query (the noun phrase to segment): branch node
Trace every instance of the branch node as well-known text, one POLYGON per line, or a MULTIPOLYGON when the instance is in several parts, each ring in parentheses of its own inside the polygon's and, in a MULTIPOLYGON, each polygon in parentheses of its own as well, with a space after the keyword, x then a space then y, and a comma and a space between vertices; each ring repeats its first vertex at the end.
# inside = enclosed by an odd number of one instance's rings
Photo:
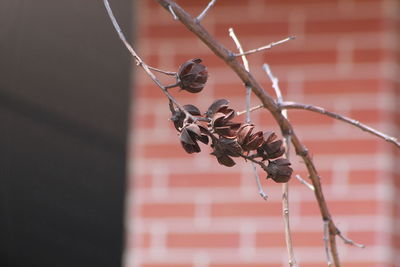
POLYGON ((229 63, 230 62, 236 59, 236 54, 231 51, 228 51, 228 55, 226 59, 229 63))

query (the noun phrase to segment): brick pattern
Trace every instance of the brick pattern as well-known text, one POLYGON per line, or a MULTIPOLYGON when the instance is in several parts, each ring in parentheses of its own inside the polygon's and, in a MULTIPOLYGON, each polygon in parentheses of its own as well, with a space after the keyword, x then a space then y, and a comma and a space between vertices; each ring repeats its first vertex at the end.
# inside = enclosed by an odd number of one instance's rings
MULTIPOLYGON (((218 165, 205 146, 201 154, 187 155, 180 146, 175 130, 169 121, 168 103, 162 93, 139 68, 135 73, 134 98, 130 144, 130 174, 126 221, 127 235, 125 258, 125 267, 230 267, 287 266, 287 260, 281 211, 281 186, 263 179, 263 185, 269 197, 267 204, 258 196, 250 165, 240 161, 235 167, 229 168, 218 165)), ((399 134, 400 74, 400 9, 398 0, 219 0, 202 23, 212 33, 227 47, 234 51, 235 47, 228 35, 228 28, 233 26, 245 49, 254 48, 289 35, 297 35, 297 40, 263 53, 249 56, 252 71, 268 92, 273 93, 271 86, 261 67, 264 62, 269 63, 279 80, 286 100, 314 104, 357 119, 392 135, 399 134)), ((400 153, 389 144, 357 129, 323 116, 305 111, 292 111, 288 113, 299 135, 309 148, 319 169, 327 200, 337 224, 345 234, 356 241, 368 245, 365 249, 351 247, 338 242, 341 257, 345 267, 384 267, 400 266, 400 199, 400 172, 399 165, 400 153)), ((208 67, 210 76, 207 88, 196 96, 185 92, 172 92, 182 104, 191 103, 205 110, 215 98, 230 98, 232 107, 239 111, 244 109, 244 89, 238 78, 195 37, 152 0, 137 1, 138 16, 137 23, 138 36, 135 47, 144 60, 153 66, 174 71, 184 60, 200 56, 208 67)), ((302 267, 326 266, 322 240, 322 224, 312 192, 293 178, 290 183, 291 223, 297 261, 302 267)), ((258 111, 251 116, 258 129, 279 130, 268 112, 258 111)), ((177 2, 195 16, 209 1, 203 0, 181 0, 177 2)), ((295 173, 307 177, 305 167, 298 158, 292 157, 295 173)), ((159 76, 167 83, 170 78, 159 76)))

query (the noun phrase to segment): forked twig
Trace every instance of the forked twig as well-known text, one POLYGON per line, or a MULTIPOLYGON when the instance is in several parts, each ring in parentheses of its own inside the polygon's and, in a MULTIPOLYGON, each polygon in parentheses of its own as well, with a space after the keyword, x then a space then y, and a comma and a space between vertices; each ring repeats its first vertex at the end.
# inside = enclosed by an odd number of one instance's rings
POLYGON ((373 128, 362 123, 357 120, 332 112, 328 111, 321 107, 292 102, 283 102, 279 104, 281 109, 297 109, 306 110, 314 112, 325 115, 352 125, 362 130, 370 133, 385 140, 386 141, 392 143, 398 147, 400 147, 400 143, 397 138, 387 135, 373 128))
MULTIPOLYGON (((265 200, 269 199, 267 195, 264 191, 261 184, 257 169, 254 162, 251 162, 252 167, 259 193, 261 197, 265 200)), ((246 87, 246 121, 247 123, 251 123, 250 111, 251 99, 251 87, 247 86, 246 87)), ((240 53, 242 53, 243 49, 233 29, 234 28, 229 28, 229 34, 235 43, 240 53)), ((243 55, 242 58, 243 63, 246 70, 249 71, 249 64, 247 59, 245 55, 243 55)))

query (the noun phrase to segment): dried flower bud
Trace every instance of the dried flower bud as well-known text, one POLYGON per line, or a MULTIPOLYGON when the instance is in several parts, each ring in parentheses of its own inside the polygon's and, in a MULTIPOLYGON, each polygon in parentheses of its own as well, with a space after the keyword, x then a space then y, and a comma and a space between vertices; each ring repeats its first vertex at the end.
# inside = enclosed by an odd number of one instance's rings
MULTIPOLYGON (((171 114, 172 112, 171 120, 174 124, 175 128, 179 131, 183 126, 183 123, 186 117, 184 112, 182 110, 171 108, 171 114)), ((195 106, 190 104, 188 104, 183 106, 183 108, 190 114, 194 116, 200 116, 201 114, 200 110, 195 106)))
POLYGON ((235 140, 231 139, 223 138, 223 137, 216 140, 213 142, 212 146, 214 150, 211 154, 217 157, 218 162, 222 165, 226 166, 231 167, 235 165, 235 163, 231 157, 238 157, 243 152, 241 147, 240 146, 235 140))
POLYGON ((182 90, 185 90, 192 93, 198 93, 203 89, 208 78, 208 74, 207 69, 204 65, 200 64, 202 60, 197 58, 188 61, 182 64, 178 72, 178 75, 180 82, 179 84, 182 90))
POLYGON ((264 142, 257 150, 258 154, 264 159, 262 160, 270 159, 274 159, 282 156, 285 152, 285 148, 284 148, 282 140, 276 140, 277 137, 274 132, 269 131, 265 132, 264 132, 263 136, 265 141, 264 142))
POLYGON ((280 183, 285 183, 289 181, 291 177, 293 170, 290 166, 291 164, 288 159, 281 158, 273 161, 270 161, 268 167, 267 165, 266 170, 268 174, 267 178, 272 178, 275 182, 280 183))
POLYGON ((228 105, 229 101, 225 99, 219 99, 215 101, 212 104, 205 113, 205 116, 210 120, 210 124, 214 131, 219 135, 225 138, 231 139, 235 139, 238 130, 241 125, 242 124, 230 121, 235 117, 236 114, 234 110, 229 108, 228 105))
POLYGON ((228 107, 229 101, 225 99, 218 99, 213 102, 208 109, 205 114, 207 117, 211 117, 221 109, 221 108, 228 107))
POLYGON ((248 151, 255 150, 260 147, 263 143, 264 142, 263 133, 260 131, 253 134, 252 132, 254 128, 254 125, 245 123, 247 124, 242 124, 237 133, 237 140, 239 144, 240 144, 244 151, 248 151))
POLYGON ((201 151, 199 146, 197 142, 198 140, 206 144, 208 143, 208 137, 202 132, 202 128, 198 125, 192 123, 187 125, 182 129, 179 137, 182 145, 186 152, 190 154, 195 153, 197 153, 201 151))

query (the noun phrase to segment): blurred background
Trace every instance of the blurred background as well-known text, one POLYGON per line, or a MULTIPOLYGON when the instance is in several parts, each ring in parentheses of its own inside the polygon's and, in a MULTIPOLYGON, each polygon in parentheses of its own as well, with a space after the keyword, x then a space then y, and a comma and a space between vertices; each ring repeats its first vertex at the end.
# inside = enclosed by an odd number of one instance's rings
MULTIPOLYGON (((168 102, 159 88, 136 66, 112 27, 101 1, 1 0, 0 8, 0 266, 109 266, 142 267, 288 267, 284 235, 281 200, 282 187, 269 180, 260 172, 264 189, 269 196, 267 203, 259 196, 250 164, 239 160, 232 169, 219 165, 206 146, 202 146, 202 152, 194 155, 185 154, 171 121, 168 102)), ((236 47, 227 32, 232 26, 246 51, 294 35, 296 40, 248 57, 251 71, 269 94, 274 94, 269 80, 261 68, 267 62, 278 79, 286 100, 316 105, 353 118, 395 137, 399 137, 400 113, 397 109, 400 103, 400 2, 395 0, 218 0, 201 23, 225 46, 235 52, 236 47)), ((393 145, 346 124, 312 112, 291 110, 288 115, 299 136, 310 150, 319 172, 328 204, 335 222, 345 235, 367 248, 361 249, 337 242, 344 267, 400 267, 400 153, 393 145)), ((153 0, 109 1, 121 26, 140 56, 151 66, 174 72, 188 59, 201 58, 209 71, 209 83, 199 95, 170 90, 181 104, 194 104, 204 111, 216 98, 228 98, 236 111, 245 110, 244 86, 228 67, 179 22, 153 0)), ((290 182, 290 208, 295 257, 299 265, 309 267, 326 266, 323 242, 323 224, 312 191, 293 178, 290 182)), ((260 109, 251 115, 257 130, 279 130, 269 113, 260 109)), ((208 0, 178 0, 179 4, 195 17, 208 5, 208 0)), ((294 173, 307 179, 304 163, 291 151, 294 173)), ((166 84, 174 82, 170 77, 158 76, 166 84)), ((256 105, 260 102, 253 96, 252 104, 256 105)))
MULTIPOLYGON (((135 73, 133 121, 130 134, 130 188, 128 198, 126 266, 165 267, 229 267, 288 266, 281 212, 281 186, 265 179, 260 171, 264 188, 270 198, 265 203, 258 194, 251 166, 239 160, 233 168, 221 167, 211 155, 208 147, 203 146, 200 154, 188 155, 180 146, 176 131, 169 121, 167 101, 161 92, 139 68, 135 73)), ((268 63, 278 78, 286 100, 316 105, 356 119, 394 136, 399 136, 399 66, 400 2, 396 0, 328 0, 219 0, 202 21, 207 30, 229 49, 236 52, 236 47, 228 34, 228 28, 232 26, 246 51, 295 34, 296 40, 248 57, 251 71, 269 93, 274 94, 270 82, 262 69, 262 63, 268 63)), ((336 223, 346 236, 366 246, 365 250, 349 246, 338 240, 340 255, 345 267, 400 266, 399 183, 399 155, 394 146, 356 128, 318 114, 291 110, 288 115, 299 135, 310 150, 320 174, 329 207, 336 223)), ((137 38, 136 47, 149 65, 174 72, 186 60, 197 57, 202 59, 209 71, 209 80, 204 90, 196 95, 171 90, 182 104, 194 104, 204 111, 217 98, 231 99, 231 107, 238 111, 245 108, 245 89, 241 82, 226 65, 167 12, 154 1, 137 1, 137 38)), ((290 182, 290 207, 295 255, 300 266, 326 266, 323 244, 323 225, 313 193, 297 180, 293 178, 290 182)), ((271 129, 280 132, 267 111, 255 111, 251 116, 258 130, 271 129)), ((180 0, 179 4, 193 16, 197 16, 207 4, 208 0, 180 0)), ((307 178, 304 163, 291 151, 295 173, 307 178)), ((260 102, 253 96, 253 105, 260 102)))

